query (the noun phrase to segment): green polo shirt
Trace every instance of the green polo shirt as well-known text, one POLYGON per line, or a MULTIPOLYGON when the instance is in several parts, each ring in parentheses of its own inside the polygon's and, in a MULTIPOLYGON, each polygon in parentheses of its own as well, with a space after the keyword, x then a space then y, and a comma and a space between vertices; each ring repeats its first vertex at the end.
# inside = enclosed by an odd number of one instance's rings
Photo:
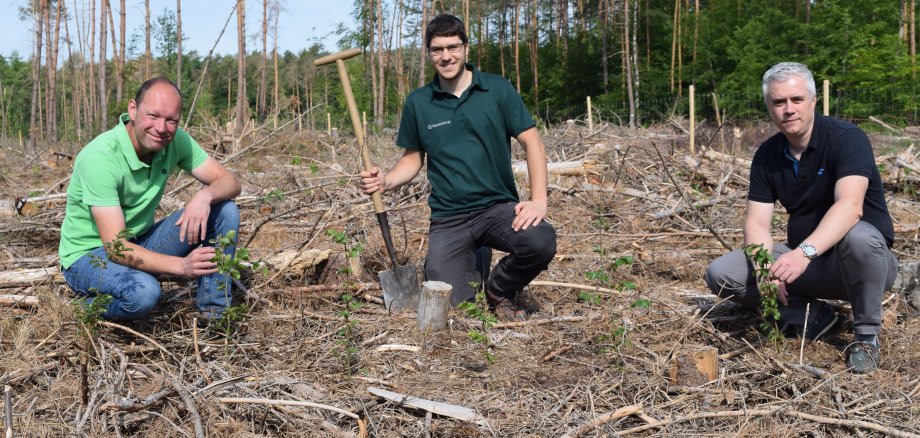
POLYGON ((129 119, 127 114, 122 114, 118 126, 98 136, 82 149, 75 160, 73 172, 67 190, 67 201, 64 221, 61 227, 59 254, 61 265, 65 269, 86 253, 102 245, 98 230, 90 210, 92 206, 122 206, 128 228, 138 236, 149 230, 154 223, 155 211, 163 194, 168 178, 177 167, 189 171, 204 163, 208 156, 196 141, 181 129, 177 129, 173 142, 154 155, 149 165, 139 160, 132 144, 125 126, 129 119))
POLYGON ((458 97, 440 88, 438 76, 427 85, 412 92, 405 102, 396 142, 399 147, 425 152, 427 159, 428 177, 432 190, 428 200, 433 217, 441 217, 484 209, 499 202, 518 202, 518 196, 511 166, 511 138, 536 125, 517 92, 506 79, 498 75, 480 72, 470 63, 465 67, 473 72, 472 84, 458 97))

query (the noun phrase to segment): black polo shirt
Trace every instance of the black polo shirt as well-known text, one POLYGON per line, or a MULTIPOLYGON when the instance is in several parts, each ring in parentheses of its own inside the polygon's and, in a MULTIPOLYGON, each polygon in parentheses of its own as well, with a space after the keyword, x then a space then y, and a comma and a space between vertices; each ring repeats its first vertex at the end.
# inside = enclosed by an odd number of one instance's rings
POLYGON ((788 152, 789 143, 783 133, 778 133, 763 143, 755 153, 752 164, 748 199, 755 202, 772 203, 778 200, 788 212, 787 240, 791 247, 797 246, 816 229, 823 217, 834 203, 834 186, 839 179, 851 175, 860 175, 869 179, 868 189, 864 199, 862 220, 875 226, 882 234, 890 248, 894 239, 893 224, 887 208, 884 191, 869 139, 863 131, 851 123, 816 114, 809 144, 797 163, 788 152))
POLYGON ((404 105, 396 142, 397 146, 426 153, 428 178, 432 189, 429 201, 433 217, 441 217, 481 210, 502 202, 517 202, 519 198, 511 166, 511 138, 536 125, 517 92, 507 79, 497 75, 481 72, 470 63, 465 67, 473 73, 472 84, 458 97, 442 89, 436 75, 433 81, 410 94, 404 105))

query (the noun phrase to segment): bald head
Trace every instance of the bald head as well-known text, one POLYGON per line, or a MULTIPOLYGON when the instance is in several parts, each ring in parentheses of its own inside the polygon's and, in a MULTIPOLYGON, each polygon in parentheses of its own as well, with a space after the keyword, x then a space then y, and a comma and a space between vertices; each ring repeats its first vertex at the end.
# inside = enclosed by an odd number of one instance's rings
POLYGON ((160 91, 165 91, 170 88, 178 98, 179 102, 180 110, 182 105, 182 96, 181 92, 175 84, 170 80, 164 77, 155 77, 150 79, 149 79, 142 84, 135 95, 134 100, 136 106, 141 106, 143 99, 152 88, 156 88, 160 91))

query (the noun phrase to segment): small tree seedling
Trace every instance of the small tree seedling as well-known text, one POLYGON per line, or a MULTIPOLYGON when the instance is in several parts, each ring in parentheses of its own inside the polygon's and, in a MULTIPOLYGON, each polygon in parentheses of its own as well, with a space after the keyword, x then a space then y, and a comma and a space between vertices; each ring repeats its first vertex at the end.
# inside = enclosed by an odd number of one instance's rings
POLYGON ((768 339, 778 346, 779 341, 783 338, 778 326, 778 322, 780 317, 777 300, 778 285, 770 279, 770 272, 769 268, 774 259, 771 253, 761 244, 751 244, 744 247, 745 254, 750 258, 754 265, 754 275, 757 282, 761 297, 760 300, 763 319, 761 324, 761 328, 767 335, 768 339))

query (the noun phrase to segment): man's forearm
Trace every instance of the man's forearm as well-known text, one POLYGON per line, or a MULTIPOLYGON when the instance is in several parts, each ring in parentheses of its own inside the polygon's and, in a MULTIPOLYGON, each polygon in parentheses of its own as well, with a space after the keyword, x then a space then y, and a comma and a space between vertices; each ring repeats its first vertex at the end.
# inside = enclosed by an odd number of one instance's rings
POLYGON ((110 260, 123 265, 134 268, 153 275, 182 275, 181 268, 181 258, 155 252, 124 239, 120 239, 125 250, 117 251, 107 250, 107 254, 110 260))
POLYGON ((819 255, 824 253, 841 241, 846 234, 857 224, 861 216, 859 209, 850 203, 840 202, 836 202, 827 212, 822 219, 818 226, 805 240, 805 242, 815 247, 819 255))
POLYGON ((241 191, 241 184, 238 178, 230 172, 218 178, 203 188, 202 191, 206 191, 210 195, 212 204, 232 199, 239 195, 241 191))
POLYGON ((412 155, 406 155, 400 158, 390 171, 384 174, 384 191, 394 190, 414 179, 421 168, 420 156, 412 155))

